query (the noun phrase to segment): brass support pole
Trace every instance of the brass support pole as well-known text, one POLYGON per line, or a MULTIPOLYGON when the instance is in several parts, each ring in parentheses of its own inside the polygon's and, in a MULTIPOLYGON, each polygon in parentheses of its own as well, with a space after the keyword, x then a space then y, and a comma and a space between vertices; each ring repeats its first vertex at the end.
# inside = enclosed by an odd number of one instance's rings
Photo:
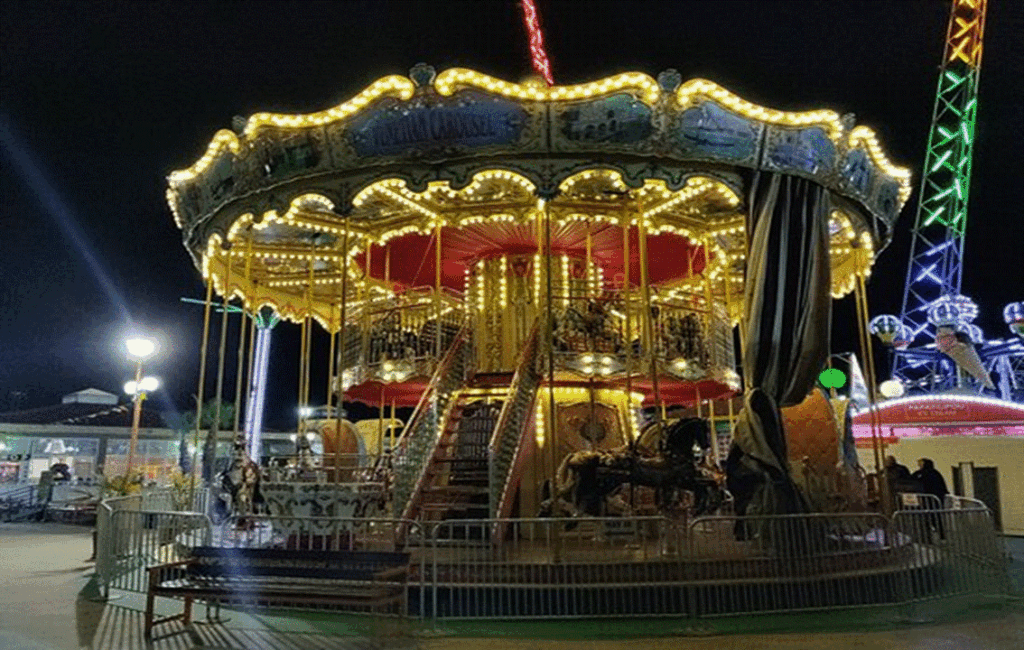
MULTIPOLYGON (((336 396, 335 429, 335 440, 340 441, 341 418, 344 399, 344 390, 345 357, 347 350, 346 319, 348 288, 349 262, 349 240, 350 212, 345 215, 344 231, 342 245, 343 250, 341 300, 339 319, 339 341, 338 360, 336 364, 336 371, 334 376, 336 396)), ((336 442, 333 462, 335 483, 340 483, 340 466, 338 460, 338 450, 340 445, 336 442)))
POLYGON ((710 437, 712 457, 716 468, 719 466, 720 458, 720 452, 718 446, 717 428, 715 416, 715 400, 709 400, 710 437))
MULTIPOLYGON (((255 317, 251 317, 248 323, 248 362, 245 367, 245 371, 244 386, 249 387, 252 381, 253 367, 255 363, 255 342, 257 329, 255 317)), ((255 450, 257 464, 262 461, 262 449, 253 450, 251 443, 256 441, 247 438, 246 441, 248 454, 251 458, 255 450)), ((236 406, 236 410, 241 407, 236 406)), ((252 433, 251 429, 248 433, 252 433)))
POLYGON ((368 369, 370 361, 370 350, 369 352, 371 319, 370 275, 372 258, 372 243, 368 236, 365 245, 364 268, 362 276, 362 317, 363 325, 361 335, 361 351, 360 355, 362 368, 368 369))
MULTIPOLYGON (((882 512, 889 512, 891 503, 889 486, 884 473, 884 447, 880 437, 879 425, 877 409, 877 395, 875 381, 873 356, 868 328, 869 313, 867 304, 866 287, 862 275, 859 271, 855 271, 856 282, 854 292, 857 314, 858 331, 862 352, 865 362, 866 379, 869 403, 869 412, 875 468, 882 502, 882 512)), ((867 253, 864 249, 860 248, 854 252, 859 258, 867 253)))
POLYGON ((297 392, 298 413, 297 430, 299 435, 303 434, 305 429, 304 424, 306 417, 304 407, 306 406, 303 399, 304 389, 305 367, 307 337, 308 321, 308 315, 302 319, 300 329, 299 374, 297 392))
POLYGON ((308 326, 306 332, 307 339, 306 344, 304 364, 304 375, 303 380, 304 384, 302 400, 308 410, 310 400, 312 353, 312 342, 315 320, 313 317, 313 306, 312 302, 315 285, 315 257, 314 253, 315 245, 311 242, 311 249, 309 267, 309 275, 306 299, 307 305, 306 310, 308 326))
POLYGON ((334 414, 333 407, 334 387, 331 383, 337 372, 337 366, 336 359, 338 335, 339 331, 335 329, 335 317, 337 301, 337 285, 335 284, 332 292, 333 294, 329 313, 328 326, 327 330, 329 337, 327 387, 325 403, 326 407, 326 417, 330 418, 334 414))
POLYGON ((203 333, 200 355, 200 372, 197 391, 196 417, 193 438, 193 446, 191 476, 189 492, 189 506, 194 503, 195 482, 198 470, 199 434, 201 427, 203 408, 203 400, 205 393, 205 381, 206 359, 208 347, 213 288, 213 280, 211 271, 211 277, 207 278, 207 290, 205 299, 203 333))
MULTIPOLYGON (((655 406, 661 403, 657 361, 657 344, 655 340, 651 310, 651 299, 649 281, 647 247, 647 233, 646 224, 641 214, 638 219, 638 240, 640 260, 640 279, 643 315, 642 323, 647 341, 646 351, 649 355, 649 362, 655 406)), ((657 407, 655 413, 658 420, 658 426, 663 428, 663 420, 657 407)))
MULTIPOLYGON (((244 382, 245 367, 246 333, 247 331, 245 313, 244 294, 242 300, 239 333, 239 341, 237 351, 237 359, 235 381, 236 386, 234 403, 235 407, 233 427, 233 435, 237 439, 240 430, 242 394, 244 382)), ((244 282, 247 287, 251 280, 251 247, 252 241, 251 236, 248 240, 244 270, 244 282)), ((250 326, 248 329, 251 336, 252 330, 250 326)))
POLYGON ((590 221, 588 218, 587 223, 586 240, 586 270, 585 274, 586 282, 586 287, 585 294, 589 299, 595 296, 594 286, 596 282, 596 273, 593 268, 592 245, 592 234, 590 221), (591 280, 592 272, 595 279, 591 280))
MULTIPOLYGON (((551 467, 551 473, 552 499, 557 499, 557 418, 555 409, 554 386, 554 341, 553 286, 551 270, 552 247, 550 214, 547 207, 547 202, 543 199, 539 199, 538 204, 544 223, 546 330, 548 366, 548 406, 549 414, 547 426, 550 437, 548 442, 551 467)), ((559 563, 561 554, 561 535, 556 531, 555 536, 554 560, 559 563)))
POLYGON ((212 461, 216 467, 217 447, 220 440, 220 436, 223 393, 223 385, 226 357, 227 332, 228 326, 229 304, 231 273, 231 267, 230 254, 226 254, 226 266, 219 342, 214 421, 211 428, 213 433, 212 461))
MULTIPOLYGON (((623 256, 624 268, 622 293, 623 297, 623 309, 625 324, 625 358, 627 401, 630 416, 633 417, 632 408, 632 335, 631 318, 630 255, 630 225, 627 219, 623 229, 623 256)), ((636 430, 634 440, 638 440, 640 431, 636 430)))
POLYGON ((377 444, 378 442, 378 457, 382 456, 383 450, 384 427, 385 397, 385 385, 382 381, 380 390, 379 411, 377 444))
POLYGON ((700 361, 705 365, 710 366, 713 361, 717 363, 717 359, 712 359, 712 353, 715 348, 714 341, 714 299, 711 284, 710 273, 708 269, 709 265, 709 250, 706 238, 703 240, 704 260, 704 267, 701 274, 705 300, 706 309, 705 320, 706 324, 704 342, 704 352, 707 358, 700 361))
POLYGON ((441 314, 441 279, 442 251, 441 247, 442 239, 442 221, 438 219, 435 232, 435 317, 436 321, 435 332, 436 341, 435 354, 435 362, 439 365, 442 357, 441 314))

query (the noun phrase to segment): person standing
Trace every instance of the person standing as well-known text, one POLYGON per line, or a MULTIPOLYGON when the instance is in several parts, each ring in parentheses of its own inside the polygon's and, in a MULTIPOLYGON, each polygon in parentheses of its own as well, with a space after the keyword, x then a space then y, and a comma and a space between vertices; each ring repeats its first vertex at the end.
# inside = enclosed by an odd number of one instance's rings
MULTIPOLYGON (((912 479, 919 482, 923 493, 931 495, 937 498, 939 502, 939 508, 942 508, 948 491, 945 481, 940 472, 935 469, 932 459, 922 458, 918 460, 919 469, 911 475, 912 479)), ((944 530, 940 513, 933 513, 928 518, 930 525, 936 528, 940 539, 944 538, 944 530)), ((932 503, 925 504, 925 509, 932 510, 936 509, 932 503)))
POLYGON ((914 491, 911 487, 912 482, 910 470, 905 466, 897 462, 896 458, 890 455, 885 458, 885 476, 889 490, 889 499, 892 509, 898 509, 901 505, 899 493, 914 491))

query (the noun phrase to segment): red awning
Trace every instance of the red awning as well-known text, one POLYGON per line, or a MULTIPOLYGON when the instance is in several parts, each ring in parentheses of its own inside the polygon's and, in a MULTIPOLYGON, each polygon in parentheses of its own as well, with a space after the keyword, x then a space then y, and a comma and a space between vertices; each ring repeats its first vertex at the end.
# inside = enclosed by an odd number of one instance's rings
MULTIPOLYGON (((988 422, 1019 422, 1024 424, 1024 405, 995 399, 960 395, 934 396, 930 395, 897 399, 881 403, 877 410, 881 423, 885 426, 891 426, 936 423, 947 425, 963 424, 970 425, 988 422)), ((871 426, 870 413, 863 411, 853 418, 854 426, 871 426)))
POLYGON ((389 406, 394 403, 396 407, 415 407, 429 382, 429 378, 413 378, 403 382, 383 383, 375 380, 367 381, 352 387, 345 391, 344 402, 360 402, 372 407, 389 406))

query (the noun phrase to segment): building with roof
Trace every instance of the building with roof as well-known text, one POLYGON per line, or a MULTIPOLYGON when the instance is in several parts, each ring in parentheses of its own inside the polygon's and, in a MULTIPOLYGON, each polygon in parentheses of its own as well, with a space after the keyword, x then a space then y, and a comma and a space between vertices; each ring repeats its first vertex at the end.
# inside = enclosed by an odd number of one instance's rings
MULTIPOLYGON (((101 472, 109 476, 123 474, 126 468, 133 407, 131 403, 120 403, 116 394, 93 388, 86 388, 64 396, 59 404, 23 410, 0 413, 0 482, 22 482, 38 479, 40 473, 55 463, 65 462, 71 470, 73 478, 95 479, 101 472)), ((141 408, 137 465, 148 478, 155 479, 162 476, 177 464, 180 433, 169 421, 175 418, 148 407, 145 400, 141 408)))
MULTIPOLYGON (((890 400, 880 403, 877 408, 878 433, 886 448, 886 455, 891 455, 912 471, 917 470, 917 459, 930 458, 943 476, 951 494, 981 499, 991 509, 997 527, 1007 534, 1024 535, 1024 470, 1024 404, 973 395, 943 394, 939 395, 921 395, 890 400)), ((874 467, 870 413, 865 410, 853 417, 853 428, 862 467, 874 467)))

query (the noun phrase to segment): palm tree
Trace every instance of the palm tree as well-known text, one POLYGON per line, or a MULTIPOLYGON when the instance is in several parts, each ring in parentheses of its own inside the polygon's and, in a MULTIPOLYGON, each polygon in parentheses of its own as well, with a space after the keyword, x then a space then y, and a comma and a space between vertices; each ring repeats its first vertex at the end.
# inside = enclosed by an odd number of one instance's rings
MULTIPOLYGON (((201 429, 206 429, 206 437, 203 445, 202 464, 203 471, 202 477, 205 482, 211 482, 215 473, 216 445, 220 430, 232 430, 234 426, 235 414, 235 404, 227 402, 221 402, 218 419, 217 399, 213 398, 203 403, 201 429)), ((191 439, 196 430, 196 414, 194 410, 183 415, 179 429, 181 439, 179 463, 183 472, 187 473, 191 472, 191 458, 188 453, 187 441, 191 439)))

